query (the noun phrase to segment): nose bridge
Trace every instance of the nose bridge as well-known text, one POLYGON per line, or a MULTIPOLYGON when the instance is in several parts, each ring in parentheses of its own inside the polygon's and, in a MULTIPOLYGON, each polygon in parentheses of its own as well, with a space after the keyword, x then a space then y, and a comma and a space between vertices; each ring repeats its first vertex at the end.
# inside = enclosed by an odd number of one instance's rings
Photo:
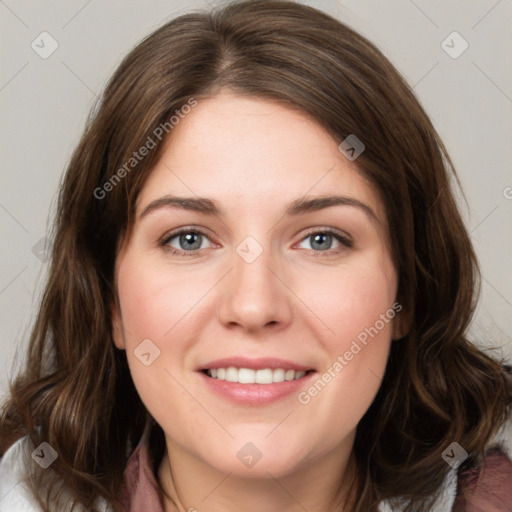
POLYGON ((233 277, 236 282, 237 289, 245 292, 249 291, 255 294, 259 294, 268 290, 273 287, 272 279, 273 275, 269 270, 272 266, 272 254, 268 247, 259 249, 255 244, 250 241, 243 241, 237 248, 233 263, 234 267, 233 272, 233 277))
POLYGON ((248 329, 254 330, 269 324, 286 323, 291 317, 291 306, 286 289, 274 273, 277 265, 271 249, 268 238, 261 242, 252 236, 247 236, 235 249, 232 258, 232 271, 229 275, 226 289, 221 299, 220 318, 224 323, 236 323, 248 329))

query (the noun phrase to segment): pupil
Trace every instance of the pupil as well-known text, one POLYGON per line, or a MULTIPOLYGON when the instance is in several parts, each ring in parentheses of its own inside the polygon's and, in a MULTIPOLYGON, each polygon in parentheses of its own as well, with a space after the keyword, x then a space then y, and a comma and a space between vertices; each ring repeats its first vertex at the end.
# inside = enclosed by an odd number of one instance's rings
POLYGON ((195 249, 200 247, 200 242, 198 245, 196 239, 194 243, 194 238, 198 237, 198 233, 188 233, 190 234, 182 235, 181 240, 182 238, 182 245, 187 246, 189 247, 187 248, 195 249), (198 246, 196 248, 194 244, 198 246))
POLYGON ((325 241, 325 240, 330 238, 331 236, 332 235, 324 234, 316 234, 314 237, 313 241, 313 248, 317 250, 317 247, 314 247, 316 245, 321 245, 318 248, 319 249, 325 248, 325 246, 323 247, 321 246, 323 240, 324 243, 325 241), (317 241, 320 240, 320 242, 317 241))

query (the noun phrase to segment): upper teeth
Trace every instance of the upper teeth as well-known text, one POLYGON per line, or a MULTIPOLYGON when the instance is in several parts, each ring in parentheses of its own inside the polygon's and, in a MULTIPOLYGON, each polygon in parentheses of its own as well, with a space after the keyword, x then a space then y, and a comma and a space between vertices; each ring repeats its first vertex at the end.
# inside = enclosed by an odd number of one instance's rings
POLYGON ((273 369, 269 368, 256 370, 245 368, 228 367, 228 368, 209 369, 207 372, 210 377, 230 382, 236 382, 246 384, 268 384, 300 379, 305 376, 306 371, 298 371, 291 369, 287 370, 283 369, 273 369))

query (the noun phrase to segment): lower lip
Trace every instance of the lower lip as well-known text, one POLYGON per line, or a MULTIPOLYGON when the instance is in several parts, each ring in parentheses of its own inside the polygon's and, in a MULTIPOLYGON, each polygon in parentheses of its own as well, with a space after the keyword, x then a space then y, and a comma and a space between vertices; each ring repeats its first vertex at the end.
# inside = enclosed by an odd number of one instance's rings
POLYGON ((212 391, 229 400, 238 404, 253 405, 264 405, 278 400, 294 393, 297 394, 302 387, 309 382, 311 378, 316 372, 311 372, 302 378, 295 380, 269 384, 243 384, 235 382, 230 382, 209 377, 204 372, 199 372, 206 384, 212 391))

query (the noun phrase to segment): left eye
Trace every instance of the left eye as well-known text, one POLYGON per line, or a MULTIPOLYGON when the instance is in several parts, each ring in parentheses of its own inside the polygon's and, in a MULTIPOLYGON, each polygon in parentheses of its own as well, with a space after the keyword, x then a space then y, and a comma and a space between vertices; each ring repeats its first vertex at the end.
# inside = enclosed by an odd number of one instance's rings
POLYGON ((310 248, 305 248, 319 252, 326 252, 332 249, 338 249, 333 252, 337 252, 341 246, 352 247, 352 242, 347 238, 336 232, 326 230, 322 231, 317 231, 309 234, 304 238, 302 239, 301 244, 311 239, 310 248), (332 247, 333 242, 337 243, 337 248, 332 247))

